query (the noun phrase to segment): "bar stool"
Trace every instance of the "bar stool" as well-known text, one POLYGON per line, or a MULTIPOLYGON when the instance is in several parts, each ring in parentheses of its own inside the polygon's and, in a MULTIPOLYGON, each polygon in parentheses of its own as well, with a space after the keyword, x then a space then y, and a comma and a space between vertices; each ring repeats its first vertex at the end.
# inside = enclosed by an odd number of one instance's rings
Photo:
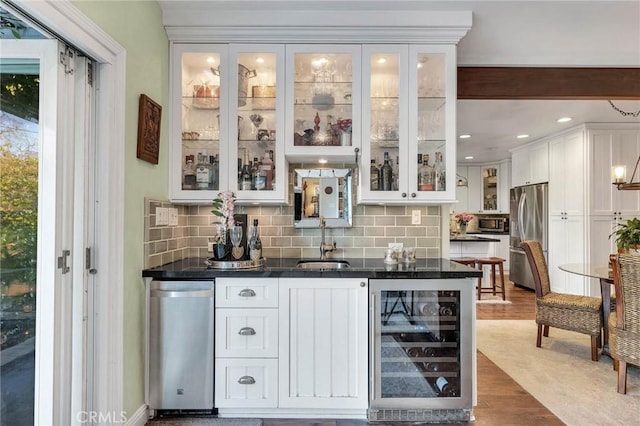
POLYGON ((476 267, 476 258, 470 257, 461 257, 457 258, 451 258, 450 260, 454 262, 466 265, 471 267, 474 268, 476 267))
POLYGON ((478 285, 478 300, 481 300, 481 293, 492 293, 494 296, 498 292, 502 294, 502 299, 506 300, 504 270, 504 265, 505 259, 497 257, 490 257, 486 258, 476 258, 476 262, 477 268, 481 271, 483 271, 484 266, 491 265, 491 288, 482 289, 482 277, 479 278, 478 285), (501 283, 498 287, 496 280, 496 264, 499 268, 500 278, 501 283))

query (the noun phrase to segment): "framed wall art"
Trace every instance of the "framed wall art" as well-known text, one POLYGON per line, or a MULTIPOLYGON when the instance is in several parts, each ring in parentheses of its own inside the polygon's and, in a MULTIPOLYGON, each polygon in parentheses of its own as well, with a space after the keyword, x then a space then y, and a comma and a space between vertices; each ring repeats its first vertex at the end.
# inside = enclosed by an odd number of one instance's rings
POLYGON ((160 131, 161 117, 162 107, 144 94, 141 93, 139 103, 139 118, 138 129, 137 152, 137 158, 148 162, 152 164, 158 164, 159 151, 160 131))

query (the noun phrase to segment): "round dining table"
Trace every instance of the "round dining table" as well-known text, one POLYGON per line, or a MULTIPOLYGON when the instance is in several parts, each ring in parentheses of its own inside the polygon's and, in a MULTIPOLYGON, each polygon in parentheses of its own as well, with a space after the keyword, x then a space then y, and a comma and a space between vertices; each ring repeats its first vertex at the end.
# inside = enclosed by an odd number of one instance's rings
POLYGON ((602 264, 574 263, 559 265, 559 269, 567 272, 592 278, 597 278, 600 282, 602 303, 603 323, 603 347, 602 354, 610 356, 608 345, 609 332, 607 323, 609 315, 611 312, 611 294, 614 284, 611 270, 608 265, 602 264))

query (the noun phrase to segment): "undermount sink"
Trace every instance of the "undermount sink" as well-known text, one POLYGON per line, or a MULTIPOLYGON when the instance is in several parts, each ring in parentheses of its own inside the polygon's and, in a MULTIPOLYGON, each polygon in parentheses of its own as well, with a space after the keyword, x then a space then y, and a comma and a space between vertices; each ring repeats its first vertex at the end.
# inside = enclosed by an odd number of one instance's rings
POLYGON ((301 260, 297 262, 297 268, 308 269, 322 270, 333 269, 345 269, 350 267, 349 262, 344 260, 322 260, 319 259, 315 260, 301 260))

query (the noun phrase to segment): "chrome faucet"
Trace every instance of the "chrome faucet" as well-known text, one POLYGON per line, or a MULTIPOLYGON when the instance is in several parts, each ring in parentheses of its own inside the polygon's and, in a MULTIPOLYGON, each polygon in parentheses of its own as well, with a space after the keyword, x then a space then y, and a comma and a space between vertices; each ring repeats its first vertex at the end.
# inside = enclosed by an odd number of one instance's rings
POLYGON ((326 257, 326 253, 334 251, 336 248, 336 244, 334 240, 333 245, 327 244, 325 240, 325 236, 326 220, 324 216, 320 216, 321 241, 320 246, 320 259, 325 261, 326 257))

